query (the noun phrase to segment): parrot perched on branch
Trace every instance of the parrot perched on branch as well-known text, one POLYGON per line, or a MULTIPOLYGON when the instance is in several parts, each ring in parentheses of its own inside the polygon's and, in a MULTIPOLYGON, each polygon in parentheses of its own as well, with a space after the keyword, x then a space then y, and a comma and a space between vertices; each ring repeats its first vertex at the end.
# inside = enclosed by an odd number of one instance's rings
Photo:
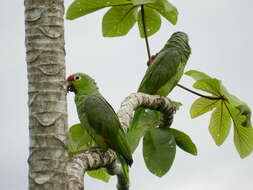
POLYGON ((95 143, 104 151, 105 151, 109 148, 115 151, 124 171, 124 174, 129 182, 128 166, 132 165, 133 161, 129 145, 122 127, 118 118, 112 107, 110 105, 103 97, 100 93, 97 86, 95 82, 92 78, 85 74, 81 73, 77 73, 72 75, 67 78, 68 84, 67 91, 75 92, 75 102, 77 109, 78 115, 82 125, 90 136, 94 139, 95 143))
MULTIPOLYGON (((191 53, 191 49, 188 43, 189 40, 187 34, 183 32, 175 32, 170 38, 160 52, 154 56, 152 58, 148 63, 149 66, 144 76, 138 89, 138 92, 140 92, 152 95, 160 95, 166 97, 172 90, 176 85, 182 76, 184 71, 185 66, 189 57, 191 53)), ((131 125, 130 130, 134 130, 137 126, 139 121, 143 114, 145 110, 144 108, 138 108, 135 112, 131 125)))

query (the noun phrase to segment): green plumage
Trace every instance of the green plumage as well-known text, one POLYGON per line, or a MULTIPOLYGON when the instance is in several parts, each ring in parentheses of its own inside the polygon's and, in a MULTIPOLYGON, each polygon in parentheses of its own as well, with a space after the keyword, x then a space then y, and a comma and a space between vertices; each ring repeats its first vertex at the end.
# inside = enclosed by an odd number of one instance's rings
MULTIPOLYGON (((146 72, 138 89, 138 92, 154 95, 155 94, 167 97, 170 92, 171 92, 178 82, 183 75, 184 69, 188 59, 191 52, 191 49, 188 43, 188 36, 183 32, 175 32, 167 42, 162 50, 158 54, 155 58, 152 63, 148 68, 146 72)), ((144 112, 144 108, 138 108, 135 112, 131 125, 131 130, 136 128, 141 117, 144 112)))
POLYGON ((119 160, 122 164, 126 176, 128 179, 128 169, 127 165, 131 165, 133 161, 129 146, 126 137, 119 120, 116 114, 113 109, 109 104, 103 97, 99 92, 97 87, 95 81, 87 75, 79 73, 72 75, 67 79, 70 83, 71 87, 68 88, 75 92, 75 101, 79 118, 81 122, 81 124, 92 138, 93 138, 97 145, 105 151, 109 148, 115 151, 118 156, 119 160))

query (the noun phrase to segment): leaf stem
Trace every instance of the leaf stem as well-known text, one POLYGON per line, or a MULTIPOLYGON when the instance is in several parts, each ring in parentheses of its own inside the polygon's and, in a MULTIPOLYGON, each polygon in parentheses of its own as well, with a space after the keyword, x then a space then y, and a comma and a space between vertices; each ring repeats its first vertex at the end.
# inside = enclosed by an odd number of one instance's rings
POLYGON ((208 99, 214 100, 218 100, 225 99, 221 96, 222 97, 217 97, 207 96, 194 91, 182 85, 178 84, 177 85, 177 86, 189 92, 201 97, 208 99))
POLYGON ((144 15, 145 14, 144 11, 144 6, 142 3, 141 8, 141 10, 142 22, 144 34, 146 45, 147 51, 149 62, 151 61, 151 56, 149 44, 148 39, 146 27, 144 15))

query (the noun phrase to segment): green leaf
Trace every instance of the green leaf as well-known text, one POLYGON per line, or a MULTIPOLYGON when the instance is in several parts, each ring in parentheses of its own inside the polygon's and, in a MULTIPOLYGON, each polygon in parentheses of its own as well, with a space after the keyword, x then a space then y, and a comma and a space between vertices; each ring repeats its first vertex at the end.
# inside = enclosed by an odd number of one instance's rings
POLYGON ((221 81, 216 79, 210 78, 212 79, 202 79, 195 82, 193 86, 194 88, 205 91, 206 92, 208 92, 215 96, 220 97, 221 95, 221 81))
POLYGON ((140 139, 143 137, 147 130, 151 129, 158 125, 159 125, 160 118, 160 114, 158 111, 154 111, 149 109, 146 109, 145 112, 138 123, 137 127, 133 130, 127 132, 126 136, 128 140, 131 152, 133 153, 136 149, 139 144, 140 139))
MULTIPOLYGON (((216 109, 212 114, 211 121, 209 126, 209 130, 216 144, 219 146, 222 144, 228 135, 231 125, 231 117, 234 125, 234 143, 239 154, 242 159, 247 156, 253 151, 253 130, 251 122, 251 111, 248 105, 235 96, 229 93, 226 88, 222 85, 221 81, 210 77, 204 73, 197 71, 192 70, 185 73, 187 75, 197 80, 194 84, 194 87, 204 91, 210 93, 216 97, 222 98, 218 102, 216 109)), ((192 118, 202 114, 212 109, 208 105, 207 99, 203 105, 207 104, 208 109, 204 109, 201 112, 201 107, 205 108, 205 106, 202 106, 201 100, 197 100, 194 104, 195 107, 191 108, 191 112, 192 118)))
POLYGON ((140 139, 144 136, 145 132, 150 129, 149 125, 143 125, 139 127, 134 129, 135 130, 130 131, 126 134, 127 140, 128 138, 129 146, 132 154, 135 151, 139 144, 140 139))
POLYGON ((196 80, 206 79, 210 79, 211 77, 204 73, 196 70, 190 70, 184 73, 184 74, 191 77, 196 80))
POLYGON ((143 4, 152 3, 156 2, 158 0, 130 0, 132 1, 134 5, 139 5, 143 4))
POLYGON ((106 37, 112 37, 123 36, 127 34, 132 27, 133 27, 137 20, 137 13, 138 7, 136 6, 120 6, 116 7, 113 7, 107 11, 103 18, 102 25, 103 36, 106 37))
POLYGON ((93 144, 94 142, 90 136, 87 133, 84 128, 84 127, 81 126, 81 124, 76 124, 70 127, 68 134, 68 147, 69 155, 70 157, 81 152, 81 151, 86 150, 89 146, 93 144))
POLYGON ((145 163, 150 172, 154 174, 159 177, 162 177, 170 168, 174 160, 176 151, 176 143, 173 134, 167 129, 157 128, 153 128, 155 129, 151 129, 146 132, 143 141, 143 154, 145 163))
MULTIPOLYGON (((151 8, 144 6, 144 17, 145 23, 147 34, 147 36, 150 36, 156 33, 160 28, 161 24, 161 20, 160 16, 157 11, 151 8)), ((141 10, 139 10, 138 17, 138 24, 140 35, 143 39, 144 38, 144 34, 143 23, 141 10)))
POLYGON ((75 0, 69 7, 67 11, 66 17, 68 20, 72 20, 88 14, 96 11, 103 8, 111 6, 120 5, 128 5, 132 4, 130 1, 126 0, 75 0))
POLYGON ((156 10, 166 19, 174 25, 177 23, 177 19, 178 13, 177 9, 170 3, 166 0, 158 0, 153 3, 146 4, 145 6, 147 6, 156 10))
POLYGON ((225 93, 227 97, 230 104, 231 105, 234 107, 236 107, 242 105, 246 105, 246 107, 248 107, 245 103, 240 100, 240 99, 233 95, 228 93, 226 89, 226 91, 224 91, 225 87, 221 88, 223 89, 224 95, 225 93))
POLYGON ((234 143, 239 154, 241 158, 245 158, 246 157, 252 152, 253 148, 253 130, 252 126, 248 126, 246 127, 242 126, 243 121, 245 120, 245 116, 243 115, 239 115, 239 110, 232 106, 228 104, 227 106, 229 110, 229 113, 232 118, 232 119, 234 126, 234 143))
POLYGON ((110 175, 107 173, 105 168, 101 168, 99 169, 87 171, 87 174, 91 177, 98 179, 105 182, 109 182, 110 178, 110 175))
POLYGON ((195 145, 189 136, 181 131, 171 128, 168 129, 172 132, 172 133, 175 139, 177 146, 178 146, 183 150, 193 155, 197 155, 197 149, 195 145))
POLYGON ((191 118, 195 118, 207 112, 213 110, 211 109, 215 108, 216 104, 218 101, 219 100, 213 100, 205 98, 202 98, 202 97, 195 100, 190 109, 190 112, 191 118))
POLYGON ((212 114, 211 119, 209 126, 209 131, 213 138, 217 146, 219 146, 223 144, 229 133, 231 126, 231 121, 229 113, 223 101, 219 101, 216 105, 217 105, 215 110, 212 114))

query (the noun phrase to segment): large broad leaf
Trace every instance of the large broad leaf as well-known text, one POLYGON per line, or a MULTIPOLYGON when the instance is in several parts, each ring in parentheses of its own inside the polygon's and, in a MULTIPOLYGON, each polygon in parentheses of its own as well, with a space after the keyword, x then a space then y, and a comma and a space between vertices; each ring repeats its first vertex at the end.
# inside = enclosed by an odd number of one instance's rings
POLYGON ((138 7, 134 6, 120 6, 116 7, 113 7, 107 11, 103 18, 102 25, 103 36, 106 37, 110 37, 123 36, 127 34, 132 27, 133 27, 137 20, 137 15, 138 7))
POLYGON ((195 118, 207 112, 212 110, 216 105, 219 100, 213 100, 205 98, 202 98, 202 97, 195 100, 190 109, 190 112, 191 118, 195 118))
POLYGON ((176 145, 182 149, 183 150, 191 154, 196 155, 197 155, 197 149, 195 145, 189 136, 182 132, 178 130, 172 128, 168 129, 171 131, 175 139, 176 143, 176 145))
POLYGON ((69 156, 72 156, 81 152, 85 150, 90 146, 94 144, 94 142, 90 136, 87 133, 81 125, 82 124, 76 124, 70 127, 68 134, 68 146, 69 156))
POLYGON ((132 1, 134 5, 140 5, 149 3, 153 3, 157 1, 158 0, 130 0, 132 1))
POLYGON ((70 20, 72 20, 88 14, 96 11, 103 8, 111 6, 120 5, 129 5, 133 4, 129 1, 127 0, 75 0, 70 6, 67 11, 66 18, 70 20))
POLYGON ((158 128, 153 128, 155 129, 148 130, 145 134, 143 141, 143 154, 145 163, 150 172, 151 172, 156 175, 156 176, 161 177, 169 170, 174 160, 176 151, 176 143, 173 135, 170 130, 166 129, 158 128))
POLYGON ((213 138, 216 144, 216 145, 220 146, 224 142, 228 135, 231 127, 231 121, 230 116, 228 110, 223 101, 219 101, 216 105, 216 110, 212 113, 211 120, 209 126, 209 131, 213 138))
MULTIPOLYGON (((160 16, 157 11, 151 8, 144 6, 144 19, 146 28, 147 36, 150 36, 156 33, 160 28, 161 24, 161 20, 160 16)), ((139 10, 138 17, 138 24, 140 35, 143 39, 144 38, 144 34, 143 23, 141 10, 139 10)))
POLYGON ((154 111, 149 109, 146 109, 145 112, 138 123, 137 127, 133 130, 129 131, 126 135, 126 136, 128 140, 131 152, 133 153, 136 149, 138 145, 141 138, 143 137, 147 130, 154 128, 154 127, 159 125, 160 119, 160 114, 158 111, 154 111))
POLYGON ((190 70, 184 73, 184 74, 191 77, 196 80, 205 79, 211 78, 211 77, 204 73, 196 70, 190 70))
POLYGON ((101 168, 99 169, 87 171, 87 174, 92 177, 103 181, 106 182, 108 182, 110 179, 110 175, 107 173, 105 168, 101 168))
POLYGON ((210 93, 215 96, 220 97, 221 95, 221 81, 213 78, 211 79, 204 79, 198 80, 194 83, 193 87, 197 89, 202 90, 206 92, 210 93))
POLYGON ((153 8, 159 12, 162 16, 174 25, 177 23, 177 19, 178 13, 177 9, 170 3, 166 0, 158 0, 153 3, 151 3, 144 5, 152 8, 153 8))
POLYGON ((231 115, 234 126, 234 143, 239 154, 241 158, 244 158, 250 154, 253 150, 253 130, 252 126, 246 126, 248 127, 242 126, 243 121, 245 120, 245 116, 243 115, 239 115, 239 110, 232 106, 228 104, 227 106, 229 110, 230 115, 231 115))

